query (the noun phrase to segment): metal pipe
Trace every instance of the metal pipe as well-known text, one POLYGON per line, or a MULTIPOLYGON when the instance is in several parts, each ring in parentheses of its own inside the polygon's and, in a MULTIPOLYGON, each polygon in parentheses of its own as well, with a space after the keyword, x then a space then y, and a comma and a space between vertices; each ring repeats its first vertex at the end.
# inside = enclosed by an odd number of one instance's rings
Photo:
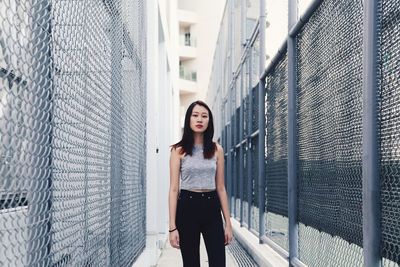
POLYGON ((232 156, 231 148, 232 146, 232 137, 231 133, 232 129, 231 128, 232 118, 230 114, 231 112, 231 91, 229 88, 228 93, 228 113, 229 121, 227 125, 227 174, 226 176, 228 196, 229 200, 228 202, 230 207, 230 211, 232 215, 232 211, 231 198, 232 192, 231 188, 232 180, 231 172, 232 156))
POLYGON ((238 143, 235 147, 236 148, 240 148, 240 146, 244 145, 246 143, 246 139, 244 139, 238 143))
MULTIPOLYGON (((233 213, 231 200, 232 198, 232 150, 232 98, 231 88, 232 84, 232 77, 233 65, 232 54, 231 52, 229 63, 229 75, 228 80, 231 81, 228 88, 228 95, 227 99, 228 103, 228 114, 227 114, 229 118, 227 138, 228 142, 227 150, 228 154, 227 163, 227 188, 229 201, 230 211, 232 215, 232 211, 233 213)), ((228 42, 229 44, 228 49, 232 51, 233 33, 232 13, 233 5, 233 0, 228 1, 229 7, 229 13, 228 21, 231 23, 228 23, 228 42)))
POLYGON ((244 157, 243 155, 244 151, 243 142, 244 120, 244 112, 243 107, 244 103, 243 99, 244 93, 244 86, 243 71, 241 72, 240 85, 241 88, 240 93, 240 111, 239 126, 240 124, 239 139, 240 144, 239 151, 239 168, 240 190, 240 224, 242 227, 243 221, 243 203, 244 195, 243 197, 244 191, 243 189, 244 185, 244 157))
MULTIPOLYGON (((265 234, 265 124, 266 126, 265 117, 265 80, 261 79, 259 81, 258 93, 259 107, 259 118, 258 125, 259 131, 258 154, 258 160, 259 176, 258 178, 259 184, 259 242, 262 243, 262 238, 265 234)), ((265 27, 266 23, 265 6, 266 8, 265 0, 260 0, 260 27, 259 29, 260 33, 259 35, 260 39, 259 74, 260 78, 265 70, 265 27)))
POLYGON ((237 118, 236 112, 236 108, 237 88, 236 79, 234 79, 233 87, 234 93, 233 109, 232 120, 233 140, 232 151, 233 155, 232 168, 232 181, 233 181, 232 185, 233 191, 232 189, 233 195, 233 209, 236 219, 237 215, 236 213, 237 207, 237 199, 236 201, 237 193, 237 189, 238 191, 237 185, 238 173, 236 172, 237 168, 237 152, 235 148, 235 147, 237 143, 238 136, 237 135, 237 127, 238 127, 236 118, 237 118))
MULTIPOLYGON (((52 146, 52 135, 53 127, 52 122, 53 110, 54 106, 51 103, 54 99, 53 66, 52 61, 51 36, 52 32, 51 23, 51 14, 49 1, 44 0, 39 4, 34 4, 28 9, 30 13, 28 15, 32 18, 30 26, 31 31, 29 36, 32 49, 29 54, 31 57, 32 66, 30 74, 26 73, 27 81, 18 85, 18 90, 27 90, 31 91, 41 98, 42 103, 40 107, 41 114, 50 113, 46 122, 49 130, 45 127, 41 127, 36 118, 30 121, 27 125, 29 129, 25 134, 34 136, 45 135, 49 137, 45 145, 47 149, 43 149, 40 153, 31 153, 35 161, 46 163, 46 171, 41 170, 40 175, 35 175, 32 170, 25 175, 32 178, 31 185, 23 189, 27 189, 26 202, 27 200, 27 236, 26 259, 27 266, 47 266, 51 264, 51 256, 52 236, 51 232, 53 219, 51 211, 53 198, 52 189, 53 170, 51 162, 51 157, 52 151, 48 151, 52 146), (42 94, 43 91, 50 92, 47 94, 42 94)), ((35 105, 39 107, 35 101, 26 97, 21 94, 22 99, 25 103, 25 108, 29 111, 33 111, 35 105)), ((28 138, 27 148, 32 147, 33 143, 32 139, 28 138)), ((14 144, 11 149, 17 149, 14 144)), ((12 83, 17 83, 15 79, 12 83)))
POLYGON ((255 31, 252 35, 249 42, 246 45, 244 49, 244 51, 241 57, 238 65, 232 75, 232 79, 231 79, 228 87, 234 86, 233 85, 233 83, 236 78, 238 78, 239 75, 242 68, 242 65, 246 59, 251 53, 251 49, 255 41, 259 34, 258 29, 259 22, 257 20, 256 28, 255 26, 255 31))
POLYGON ((259 130, 258 129, 249 135, 251 136, 249 137, 253 138, 254 138, 254 137, 259 135, 259 130))
MULTIPOLYGON (((310 4, 304 13, 297 21, 297 16, 293 24, 290 24, 289 29, 289 36, 291 37, 295 37, 301 29, 307 22, 314 13, 315 11, 318 7, 323 1, 324 0, 314 0, 314 1, 310 3, 310 4)), ((297 13, 297 8, 296 10, 296 15, 297 13)))
POLYGON ((366 0, 364 3, 363 65, 363 126, 363 158, 362 162, 363 186, 363 242, 364 266, 373 267, 381 266, 380 248, 381 240, 381 228, 380 219, 381 215, 380 204, 380 187, 379 164, 378 138, 377 105, 377 91, 378 85, 377 76, 378 72, 377 68, 378 50, 377 52, 378 34, 377 24, 378 10, 377 1, 373 0, 366 0))
POLYGON ((243 152, 244 154, 244 144, 243 140, 244 124, 244 108, 243 110, 244 102, 243 100, 244 96, 244 83, 243 74, 244 70, 243 65, 245 64, 246 52, 246 34, 247 36, 246 27, 246 0, 241 0, 241 21, 242 55, 240 63, 241 68, 240 75, 240 114, 239 123, 240 127, 239 136, 239 141, 240 145, 239 150, 239 164, 240 164, 239 168, 240 190, 240 226, 243 227, 244 217, 243 201, 244 199, 244 157, 243 152))
MULTIPOLYGON (((297 142, 296 138, 297 134, 296 121, 296 95, 297 91, 296 84, 296 37, 290 36, 289 35, 287 48, 288 50, 288 208, 289 230, 289 261, 290 267, 292 259, 298 257, 298 235, 297 212, 297 142)), ((289 0, 288 12, 289 10, 288 25, 289 29, 296 23, 297 15, 297 0, 289 0)))
POLYGON ((247 35, 246 26, 247 8, 247 4, 246 6, 247 0, 242 0, 241 3, 241 27, 242 51, 242 55, 245 53, 243 53, 247 43, 247 35))
POLYGON ((248 109, 247 140, 247 190, 248 212, 248 216, 247 221, 248 229, 252 228, 251 227, 251 219, 252 185, 252 153, 251 155, 252 143, 251 134, 253 125, 252 122, 252 111, 253 107, 252 94, 252 54, 250 51, 249 56, 249 62, 248 66, 249 74, 248 87, 249 91, 248 98, 249 98, 248 109))
MULTIPOLYGON (((259 26, 258 28, 259 23, 258 20, 255 29, 255 31, 253 32, 251 37, 245 46, 238 65, 235 72, 234 73, 234 78, 237 78, 242 67, 242 65, 247 58, 249 53, 251 53, 251 49, 255 41, 259 34, 258 29, 259 31, 259 26)), ((232 81, 231 82, 232 84, 232 81)))

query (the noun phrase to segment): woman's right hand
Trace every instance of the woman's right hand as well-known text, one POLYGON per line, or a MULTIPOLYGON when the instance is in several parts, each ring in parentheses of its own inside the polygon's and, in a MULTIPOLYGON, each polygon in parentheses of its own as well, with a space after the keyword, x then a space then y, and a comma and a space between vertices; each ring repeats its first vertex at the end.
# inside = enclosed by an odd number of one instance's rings
POLYGON ((169 233, 169 239, 171 246, 178 249, 180 248, 179 243, 179 235, 178 230, 176 230, 174 231, 169 233))

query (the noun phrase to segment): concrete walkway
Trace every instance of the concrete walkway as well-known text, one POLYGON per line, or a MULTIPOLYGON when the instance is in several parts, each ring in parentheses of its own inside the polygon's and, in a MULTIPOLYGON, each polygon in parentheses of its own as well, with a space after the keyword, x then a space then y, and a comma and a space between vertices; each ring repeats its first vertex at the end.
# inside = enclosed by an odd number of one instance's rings
MULTIPOLYGON (((176 267, 183 266, 182 263, 181 255, 179 250, 171 247, 169 243, 169 241, 167 241, 165 247, 162 251, 162 253, 157 264, 157 267, 176 267)), ((208 263, 207 254, 203 239, 201 237, 200 252, 201 267, 208 267, 208 263)), ((234 259, 227 249, 226 250, 226 266, 229 267, 237 267, 236 261, 234 259)))

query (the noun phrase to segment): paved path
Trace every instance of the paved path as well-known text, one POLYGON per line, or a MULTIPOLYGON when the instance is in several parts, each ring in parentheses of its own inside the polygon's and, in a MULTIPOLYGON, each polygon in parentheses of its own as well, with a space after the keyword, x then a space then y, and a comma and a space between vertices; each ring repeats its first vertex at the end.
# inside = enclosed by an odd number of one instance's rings
MULTIPOLYGON (((179 267, 183 266, 182 263, 181 255, 179 250, 171 247, 168 240, 165 247, 162 252, 161 256, 157 264, 157 267, 179 267)), ((202 237, 201 240, 200 251, 201 267, 208 267, 207 254, 202 237)), ((236 261, 234 259, 227 249, 226 250, 226 258, 227 262, 226 266, 229 267, 237 267, 236 261)))

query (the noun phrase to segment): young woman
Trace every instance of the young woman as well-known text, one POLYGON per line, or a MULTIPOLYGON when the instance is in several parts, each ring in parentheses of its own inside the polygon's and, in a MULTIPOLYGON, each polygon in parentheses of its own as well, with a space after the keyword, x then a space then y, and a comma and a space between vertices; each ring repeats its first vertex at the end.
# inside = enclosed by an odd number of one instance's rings
POLYGON ((233 235, 224 180, 224 153, 222 147, 212 140, 214 132, 213 119, 211 111, 203 101, 195 101, 188 107, 185 118, 182 140, 172 146, 170 160, 169 220, 169 238, 171 246, 175 248, 180 248, 184 267, 200 267, 200 232, 202 235, 207 249, 209 267, 225 267, 225 246, 231 242, 233 235), (223 214, 225 225, 222 220, 221 210, 223 214))

